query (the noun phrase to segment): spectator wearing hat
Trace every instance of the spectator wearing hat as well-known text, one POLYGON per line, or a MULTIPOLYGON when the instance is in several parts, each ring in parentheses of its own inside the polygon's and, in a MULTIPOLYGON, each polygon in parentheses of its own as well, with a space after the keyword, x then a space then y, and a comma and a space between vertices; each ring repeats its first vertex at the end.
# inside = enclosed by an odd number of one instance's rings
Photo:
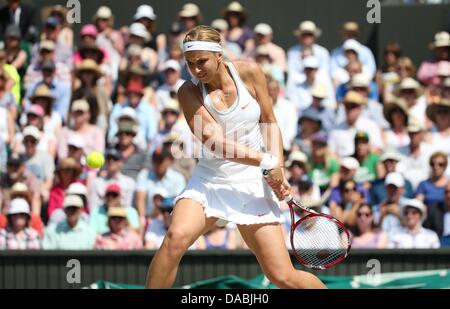
POLYGON ((71 91, 72 91, 70 85, 67 83, 61 82, 56 76, 56 66, 54 61, 50 60, 42 63, 41 69, 42 75, 42 79, 35 84, 30 84, 26 92, 25 96, 26 100, 25 103, 25 107, 31 105, 30 101, 37 89, 41 85, 46 85, 53 98, 52 105, 52 110, 56 111, 64 122, 66 122, 69 110, 71 91))
POLYGON ((176 41, 176 45, 180 46, 184 39, 187 33, 192 29, 198 25, 203 18, 201 12, 199 8, 196 4, 190 3, 185 3, 181 9, 178 13, 178 19, 181 24, 181 31, 179 31, 176 41))
POLYGON ((134 22, 138 22, 143 24, 147 30, 150 35, 150 38, 146 45, 156 51, 157 51, 159 61, 163 61, 167 59, 167 37, 162 33, 158 33, 156 30, 156 23, 157 17, 152 6, 145 4, 138 6, 133 17, 134 22))
POLYGON ((114 16, 110 8, 106 6, 100 6, 97 11, 93 18, 93 22, 97 29, 98 33, 96 40, 99 47, 105 50, 109 51, 111 73, 112 75, 113 81, 116 81, 118 77, 117 73, 118 73, 121 57, 124 53, 125 47, 124 39, 122 33, 114 28, 114 16))
POLYGON ((398 163, 397 170, 404 175, 407 180, 411 182, 414 190, 416 190, 420 182, 426 180, 430 172, 429 160, 433 151, 430 146, 425 140, 425 128, 422 123, 413 117, 410 116, 407 129, 410 139, 410 144, 406 153, 402 161, 398 163))
POLYGON ((368 188, 370 187, 370 183, 379 178, 382 173, 378 164, 380 157, 378 153, 372 151, 369 142, 369 135, 364 131, 357 131, 355 135, 354 141, 355 147, 355 152, 353 156, 357 159, 360 165, 358 169, 354 178, 358 183, 362 183, 368 188))
POLYGON ((147 168, 141 171, 137 177, 136 204, 140 217, 147 216, 147 217, 152 216, 154 210, 154 206, 152 198, 156 188, 161 187, 167 190, 169 196, 176 196, 186 187, 186 181, 182 174, 175 171, 172 167, 173 161, 174 159, 170 151, 167 147, 161 147, 163 148, 156 149, 152 155, 152 163, 153 167, 151 169, 147 168))
POLYGON ((356 51, 358 59, 361 63, 363 67, 363 71, 366 76, 370 80, 375 76, 376 70, 376 65, 374 57, 372 51, 366 46, 362 44, 358 41, 360 34, 360 28, 357 22, 351 21, 346 21, 342 26, 342 35, 343 45, 336 48, 331 52, 331 69, 333 73, 334 68, 343 68, 347 63, 348 57, 347 52, 350 50, 356 51))
POLYGON ((242 53, 241 48, 237 43, 229 41, 227 38, 228 36, 229 25, 225 19, 220 18, 212 21, 211 26, 213 28, 220 33, 222 45, 223 45, 223 54, 225 58, 229 61, 234 61, 241 58, 242 53))
POLYGON ((86 143, 83 151, 87 154, 94 151, 103 152, 105 148, 105 131, 101 128, 95 125, 90 124, 90 108, 89 103, 84 99, 79 100, 72 101, 70 120, 71 126, 62 128, 60 136, 58 138, 59 141, 58 146, 58 154, 59 158, 63 158, 67 157, 67 143, 70 136, 76 134, 84 138, 86 143))
POLYGON ((408 133, 407 128, 409 116, 409 112, 407 104, 403 99, 397 99, 395 100, 384 104, 383 111, 384 116, 388 123, 389 123, 390 127, 382 132, 383 143, 384 143, 387 149, 394 149, 399 152, 403 154, 407 153, 410 142, 409 134, 408 133))
MULTIPOLYGON (((381 156, 379 160, 379 169, 383 176, 379 178, 372 182, 370 189, 370 200, 373 205, 379 205, 383 201, 387 199, 387 193, 385 183, 386 175, 396 172, 398 164, 406 158, 394 149, 387 149, 381 156)), ((411 182, 403 176, 404 180, 404 191, 403 196, 407 198, 412 198, 414 195, 414 191, 411 182)))
POLYGON ((21 83, 22 79, 17 70, 14 66, 8 63, 6 50, 0 45, 0 68, 3 69, 6 74, 5 76, 10 78, 6 79, 5 89, 11 92, 14 97, 16 105, 20 103, 21 95, 21 83))
MULTIPOLYGON (((442 99, 432 103, 427 106, 426 113, 427 117, 431 120, 433 124, 433 128, 431 132, 430 143, 433 149, 437 151, 441 151, 445 153, 450 159, 450 101, 448 100, 442 99)), ((450 170, 447 170, 446 174, 450 176, 450 170)))
POLYGON ((81 43, 79 49, 73 54, 74 64, 76 65, 80 64, 84 59, 91 59, 95 61, 99 65, 103 63, 109 63, 109 51, 105 49, 98 46, 97 43, 98 31, 95 25, 91 24, 86 24, 81 27, 80 33, 80 39, 81 43))
POLYGON ((32 196, 30 202, 32 213, 40 215, 42 203, 41 188, 41 184, 37 178, 25 167, 25 155, 12 153, 8 158, 7 163, 6 173, 1 176, 0 181, 0 198, 1 199, 4 211, 9 206, 11 190, 15 183, 20 182, 26 184, 29 189, 32 193, 32 196))
POLYGON ((429 160, 429 164, 431 172, 429 178, 419 183, 416 193, 416 198, 426 204, 424 205, 430 206, 444 201, 445 193, 445 188, 448 183, 450 183, 450 179, 445 174, 448 164, 448 158, 447 154, 438 151, 432 154, 429 160))
POLYGON ((339 164, 337 160, 332 157, 327 147, 327 142, 328 138, 326 133, 322 131, 315 133, 312 137, 312 150, 309 162, 310 168, 308 175, 313 183, 319 187, 322 193, 329 189, 333 188, 337 186, 339 181, 339 164))
POLYGON ((327 98, 323 101, 323 105, 327 108, 335 110, 336 104, 334 90, 329 74, 319 71, 320 65, 319 58, 315 56, 309 56, 302 59, 302 72, 297 71, 290 73, 287 82, 286 95, 296 106, 299 113, 307 108, 311 105, 312 101, 311 91, 315 84, 318 83, 323 84, 327 90, 327 98))
POLYGON ((31 126, 26 126, 23 131, 23 140, 22 140, 25 150, 25 165, 26 169, 30 171, 41 182, 42 186, 42 193, 44 200, 48 200, 48 195, 51 188, 53 184, 53 179, 55 167, 54 160, 52 156, 48 153, 44 151, 38 150, 38 145, 41 137, 41 133, 38 128, 31 126))
MULTIPOLYGON (((73 39, 73 33, 71 39, 70 37, 71 42, 69 43, 65 41, 67 39, 60 39, 61 31, 63 32, 64 37, 66 30, 63 30, 63 23, 61 18, 56 16, 44 16, 43 21, 43 28, 40 37, 41 42, 46 41, 52 42, 54 45, 54 51, 55 61, 63 63, 68 66, 69 69, 72 69, 73 65, 72 53, 73 39)), ((34 45, 32 51, 32 61, 35 62, 39 57, 40 49, 38 45, 34 45)), ((63 18, 64 22, 66 22, 66 18, 63 18)))
POLYGON ((132 250, 141 249, 143 246, 142 241, 136 232, 128 229, 128 222, 126 209, 121 207, 110 207, 108 210, 108 223, 109 231, 101 235, 97 236, 95 245, 95 249, 104 250, 132 250))
POLYGON ((12 24, 18 25, 20 29, 22 37, 26 37, 31 27, 35 26, 35 10, 29 5, 19 0, 8 0, 6 4, 0 8, 0 35, 3 40, 4 32, 9 25, 12 24))
MULTIPOLYGON (((17 199, 22 199, 27 202, 29 215, 30 215, 29 226, 36 231, 40 237, 43 235, 44 225, 40 215, 35 213, 30 212, 30 205, 33 197, 33 193, 29 190, 27 185, 21 182, 16 182, 11 188, 9 193, 9 197, 10 201, 17 199)), ((8 227, 8 221, 7 214, 12 204, 8 204, 3 210, 3 212, 0 212, 0 229, 8 227)))
POLYGON ((116 149, 112 148, 105 151, 105 173, 98 176, 93 180, 91 187, 92 187, 89 198, 89 203, 92 209, 100 207, 103 202, 103 197, 105 196, 106 188, 112 183, 120 184, 121 188, 121 205, 128 207, 133 206, 133 198, 136 187, 136 182, 131 177, 127 176, 122 173, 123 165, 123 161, 121 153, 116 149))
POLYGON ((18 72, 21 77, 23 77, 26 71, 26 68, 29 62, 28 56, 27 52, 23 48, 21 43, 22 37, 20 29, 17 25, 10 25, 6 28, 5 35, 5 49, 7 56, 7 63, 11 64, 18 72))
POLYGON ((326 108, 326 104, 325 100, 327 99, 329 94, 325 85, 317 82, 313 86, 311 90, 312 104, 304 111, 307 113, 313 112, 318 114, 321 119, 322 125, 323 130, 328 133, 334 128, 335 124, 335 111, 329 108, 326 108))
POLYGON ((302 151, 309 155, 311 154, 312 142, 312 138, 315 133, 321 131, 322 121, 318 113, 311 110, 305 110, 301 115, 298 120, 298 132, 294 142, 295 147, 292 148, 298 147, 302 151))
POLYGON ((301 196, 306 195, 315 199, 320 199, 320 191, 318 186, 312 183, 312 182, 308 176, 308 160, 306 154, 300 151, 292 151, 288 157, 285 163, 288 172, 288 176, 287 178, 290 184, 293 185, 294 192, 294 196, 301 196))
POLYGON ((103 74, 97 63, 91 59, 86 59, 76 66, 75 76, 79 79, 80 83, 79 87, 75 89, 72 95, 72 99, 75 100, 86 98, 90 105, 91 115, 90 123, 95 124, 105 130, 107 129, 109 114, 112 106, 112 102, 109 95, 99 81, 102 78, 103 74))
POLYGON ((184 84, 185 80, 181 78, 181 67, 178 61, 171 59, 166 61, 164 65, 163 71, 164 75, 164 84, 157 88, 156 95, 158 108, 161 112, 162 107, 171 99, 177 99, 178 89, 184 84))
MULTIPOLYGON (((32 85, 36 84, 43 79, 42 68, 43 64, 48 61, 53 61, 55 64, 55 78, 60 82, 71 86, 71 64, 70 66, 66 64, 56 57, 55 52, 56 46, 54 42, 50 40, 45 40, 36 45, 36 57, 32 58, 37 60, 28 66, 27 71, 24 78, 24 86, 26 90, 32 85)), ((70 58, 67 58, 62 60, 64 61, 70 58)))
POLYGON ((90 217, 89 224, 95 231, 99 235, 109 232, 108 225, 108 213, 111 208, 122 208, 128 220, 130 227, 135 231, 139 231, 141 225, 139 221, 138 213, 135 208, 130 205, 125 205, 121 204, 121 199, 122 184, 119 185, 118 183, 111 182, 106 186, 105 193, 102 199, 102 204, 97 207, 93 208, 90 217))
POLYGON ((28 203, 26 200, 17 198, 12 200, 7 215, 7 227, 3 229, 0 229, 0 250, 26 250, 41 249, 41 241, 38 232, 31 227, 30 226, 30 208, 28 203))
POLYGON ((438 75, 438 66, 440 61, 450 61, 450 35, 447 31, 442 31, 436 33, 434 37, 434 42, 430 44, 430 49, 434 50, 435 55, 435 59, 422 62, 417 73, 417 77, 419 81, 423 84, 428 85, 437 83, 438 75))
POLYGON ((367 103, 367 98, 354 91, 349 91, 344 98, 343 102, 346 116, 346 120, 337 125, 335 129, 332 130, 329 136, 329 142, 328 144, 331 151, 339 157, 351 156, 355 153, 354 143, 349 143, 348 140, 353 140, 357 131, 366 131, 369 137, 369 142, 373 150, 377 151, 383 148, 381 136, 381 131, 378 125, 372 120, 362 116, 363 109, 367 103))
MULTIPOLYGON (((88 213, 89 207, 87 197, 88 192, 87 187, 83 184, 79 182, 76 182, 69 185, 65 192, 65 196, 77 196, 81 198, 83 202, 83 210, 80 216, 80 220, 82 220, 87 223, 90 217, 88 213)), ((63 207, 58 209, 54 210, 51 216, 48 221, 47 225, 58 224, 67 220, 67 217, 63 207)))
POLYGON ((283 48, 273 43, 273 29, 269 24, 265 23, 259 23, 254 27, 255 39, 256 47, 260 46, 264 46, 266 47, 271 58, 274 64, 278 66, 282 71, 283 73, 287 74, 287 64, 286 53, 283 48))
POLYGON ((45 17, 44 19, 47 20, 51 17, 58 21, 57 25, 60 25, 57 36, 56 41, 60 44, 67 46, 69 48, 73 47, 74 36, 73 31, 70 24, 67 20, 68 9, 62 5, 56 5, 52 6, 44 7, 41 11, 41 15, 45 17))
POLYGON ((120 152, 123 162, 123 166, 122 170, 123 174, 130 177, 134 180, 136 180, 139 173, 143 169, 148 165, 148 155, 146 151, 142 150, 137 146, 135 145, 133 141, 136 136, 138 132, 138 128, 135 122, 127 120, 128 121, 121 121, 119 124, 117 134, 117 145, 114 147, 120 152))
POLYGON ((139 131, 140 135, 143 136, 146 143, 145 148, 149 147, 158 130, 158 116, 154 108, 147 102, 143 100, 144 92, 144 87, 140 82, 134 81, 130 81, 127 87, 127 102, 120 104, 115 104, 110 115, 109 125, 109 131, 108 135, 110 140, 118 131, 118 124, 116 120, 119 116, 124 108, 129 107, 133 108, 136 112, 139 131))
POLYGON ((265 75, 278 81, 280 85, 284 90, 285 87, 285 74, 278 65, 274 63, 272 58, 269 52, 269 50, 266 45, 261 45, 256 48, 254 52, 255 62, 260 65, 261 68, 265 75))
POLYGON ((288 68, 288 74, 290 75, 294 73, 303 72, 304 68, 302 61, 304 58, 305 52, 312 53, 318 60, 319 65, 318 69, 328 75, 330 71, 330 55, 328 50, 315 42, 320 36, 322 32, 313 21, 307 20, 302 22, 301 22, 296 30, 294 30, 294 35, 299 39, 299 43, 289 49, 287 54, 288 68))
POLYGON ((386 193, 386 197, 379 205, 375 205, 374 214, 375 212, 375 222, 379 224, 384 232, 390 233, 398 229, 401 225, 400 217, 401 211, 401 207, 402 203, 405 199, 404 195, 405 193, 405 182, 404 178, 399 172, 393 172, 386 175, 385 182, 384 182, 386 193))
POLYGON ((59 113, 53 109, 53 103, 55 98, 50 91, 49 86, 42 84, 37 86, 32 96, 29 98, 31 105, 25 108, 26 113, 23 113, 20 122, 27 125, 33 125, 37 126, 40 130, 54 139, 59 135, 63 123, 63 119, 59 113), (43 116, 40 115, 40 112, 35 106, 31 112, 31 106, 38 105, 44 112, 43 116), (32 116, 38 116, 37 119, 30 119, 30 117, 33 118, 32 116))
POLYGON ((292 120, 292 115, 296 115, 296 111, 292 103, 281 95, 281 91, 279 82, 274 79, 268 79, 267 83, 268 93, 272 100, 273 110, 276 119, 279 124, 283 142, 283 147, 287 152, 292 146, 293 141, 297 133, 297 128, 296 124, 292 120))
POLYGON ((222 14, 223 18, 228 22, 229 28, 228 32, 227 39, 231 42, 237 43, 240 47, 242 51, 242 57, 246 58, 250 57, 255 47, 254 34, 252 30, 245 25, 248 15, 248 13, 242 5, 237 1, 233 1, 224 9, 222 14))
MULTIPOLYGON (((388 128, 389 126, 386 120, 383 116, 383 107, 381 103, 375 100, 369 98, 370 90, 370 82, 364 74, 358 73, 353 76, 350 81, 347 85, 348 89, 358 93, 367 101, 363 109, 362 116, 372 120, 381 128, 388 128)), ((345 107, 341 104, 338 109, 337 122, 342 121, 345 117, 345 107)), ((377 91, 374 92, 377 93, 377 91)))
POLYGON ((83 201, 79 196, 71 195, 67 195, 64 199, 63 207, 67 217, 66 221, 56 224, 51 224, 45 229, 43 241, 43 248, 49 250, 90 250, 94 248, 96 236, 95 232, 87 223, 80 219, 83 209, 83 201))
MULTIPOLYGON (((336 85, 336 101, 342 101, 348 91, 351 90, 351 83, 354 76, 357 75, 363 74, 362 65, 358 60, 350 60, 345 66, 344 68, 348 77, 345 81, 341 83, 336 85)), ((364 81, 367 81, 369 90, 368 98, 371 100, 378 101, 379 99, 379 91, 377 83, 373 80, 368 79, 364 77, 364 81)), ((366 84, 366 82, 363 83, 366 84)))
POLYGON ((85 154, 84 151, 85 146, 86 148, 86 143, 83 137, 77 134, 73 134, 68 138, 67 145, 67 157, 75 159, 75 161, 81 163, 84 159, 85 154))
POLYGON ((402 218, 404 222, 404 226, 390 235, 389 248, 416 249, 432 249, 439 248, 440 244, 438 236, 434 231, 427 229, 422 226, 423 221, 426 219, 427 213, 426 207, 421 201, 414 199, 410 199, 402 202, 402 218))
POLYGON ((142 49, 141 57, 143 62, 150 72, 155 72, 158 62, 158 56, 157 52, 153 48, 147 47, 147 43, 149 42, 151 35, 143 24, 138 22, 134 22, 129 28, 129 36, 126 42, 128 45, 133 44, 140 46, 142 49))
POLYGON ((357 218, 357 224, 355 230, 354 236, 352 239, 352 248, 379 249, 383 249, 387 247, 389 241, 388 234, 377 228, 374 222, 374 216, 371 204, 362 204, 358 209, 356 214, 357 218))
POLYGON ((49 219, 55 210, 59 208, 63 208, 63 204, 66 190, 72 183, 79 182, 79 178, 82 170, 81 165, 75 159, 71 158, 65 158, 60 160, 57 166, 55 174, 55 182, 51 190, 47 210, 47 215, 49 219))
POLYGON ((420 121, 421 121, 422 125, 426 125, 426 113, 425 113, 427 106, 425 96, 423 96, 424 90, 416 80, 412 78, 406 78, 401 81, 396 89, 394 89, 393 94, 398 97, 404 99, 407 104, 409 111, 410 116, 415 118, 420 121))

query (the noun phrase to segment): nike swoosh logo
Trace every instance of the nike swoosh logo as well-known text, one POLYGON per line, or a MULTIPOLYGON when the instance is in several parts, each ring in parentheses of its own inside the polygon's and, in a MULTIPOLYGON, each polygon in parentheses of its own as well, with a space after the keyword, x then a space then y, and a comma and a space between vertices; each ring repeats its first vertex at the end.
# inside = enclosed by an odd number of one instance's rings
POLYGON ((246 109, 250 104, 251 103, 247 103, 246 105, 241 107, 241 109, 246 109))
POLYGON ((187 48, 190 48, 194 45, 187 45, 187 48))

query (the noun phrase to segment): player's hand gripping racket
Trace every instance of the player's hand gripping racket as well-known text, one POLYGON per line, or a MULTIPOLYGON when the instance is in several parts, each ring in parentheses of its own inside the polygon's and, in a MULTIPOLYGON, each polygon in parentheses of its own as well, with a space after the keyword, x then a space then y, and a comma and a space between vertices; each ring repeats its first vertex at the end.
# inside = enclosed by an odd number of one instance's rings
POLYGON ((314 269, 326 269, 335 266, 344 260, 347 256, 351 247, 351 240, 349 232, 342 222, 331 216, 317 212, 301 205, 294 200, 292 196, 287 196, 285 199, 290 209, 291 223, 291 228, 290 239, 293 252, 297 260, 304 266, 314 269), (301 218, 295 223, 295 208, 298 208, 297 213, 301 218))

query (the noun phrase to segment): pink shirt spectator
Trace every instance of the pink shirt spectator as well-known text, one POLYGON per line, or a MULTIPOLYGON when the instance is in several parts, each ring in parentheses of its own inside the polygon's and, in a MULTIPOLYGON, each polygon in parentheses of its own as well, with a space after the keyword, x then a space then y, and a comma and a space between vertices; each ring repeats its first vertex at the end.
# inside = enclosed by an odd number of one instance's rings
POLYGON ((437 61, 423 61, 417 73, 417 79, 422 83, 426 85, 428 85, 432 84, 436 85, 439 83, 440 79, 438 74, 439 62, 437 61))
POLYGON ((31 228, 27 228, 20 233, 16 234, 11 230, 12 229, 8 227, 0 230, 0 250, 20 250, 41 249, 41 241, 38 232, 31 228))
POLYGON ((142 246, 142 241, 139 237, 135 232, 131 231, 123 230, 120 234, 116 234, 109 232, 97 237, 95 247, 96 249, 105 250, 131 250, 142 249, 143 245, 142 246))
POLYGON ((75 135, 75 134, 81 136, 85 140, 84 153, 87 154, 91 152, 96 151, 103 153, 105 148, 105 134, 104 130, 94 125, 89 125, 88 128, 82 131, 76 131, 72 130, 67 127, 62 128, 61 133, 58 140, 58 154, 59 158, 63 158, 67 157, 68 153, 68 146, 67 144, 70 136, 75 135))

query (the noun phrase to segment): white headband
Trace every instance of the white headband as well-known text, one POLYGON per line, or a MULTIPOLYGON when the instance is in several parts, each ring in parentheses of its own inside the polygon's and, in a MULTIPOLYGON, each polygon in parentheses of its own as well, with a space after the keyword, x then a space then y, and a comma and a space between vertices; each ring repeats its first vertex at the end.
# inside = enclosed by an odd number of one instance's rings
POLYGON ((192 41, 188 42, 183 43, 183 51, 184 53, 192 51, 207 51, 218 52, 222 52, 222 46, 218 43, 202 41, 192 41))

